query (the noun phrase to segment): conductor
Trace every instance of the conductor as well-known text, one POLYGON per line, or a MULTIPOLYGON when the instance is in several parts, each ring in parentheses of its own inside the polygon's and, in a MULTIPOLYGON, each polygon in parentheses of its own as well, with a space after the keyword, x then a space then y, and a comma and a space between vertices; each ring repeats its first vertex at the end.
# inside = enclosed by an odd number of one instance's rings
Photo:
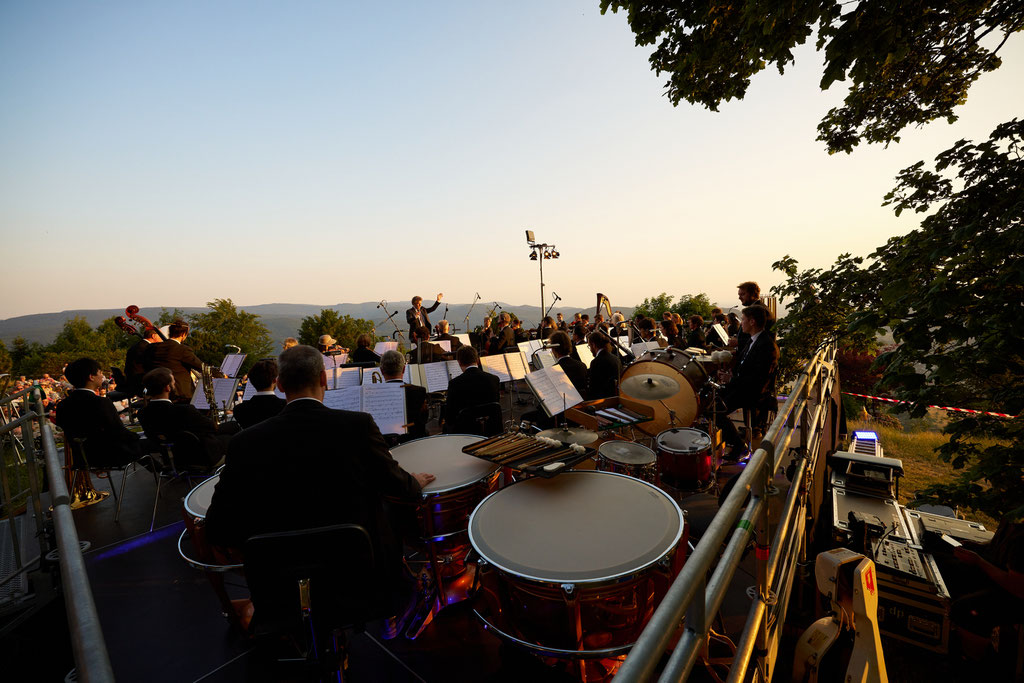
POLYGON ((409 325, 409 339, 412 339, 417 328, 421 327, 425 327, 429 330, 432 328, 427 314, 433 312, 438 307, 443 296, 443 293, 438 293, 434 304, 428 308, 423 308, 422 303, 422 297, 418 296, 414 296, 411 301, 412 307, 406 311, 407 322, 409 325))

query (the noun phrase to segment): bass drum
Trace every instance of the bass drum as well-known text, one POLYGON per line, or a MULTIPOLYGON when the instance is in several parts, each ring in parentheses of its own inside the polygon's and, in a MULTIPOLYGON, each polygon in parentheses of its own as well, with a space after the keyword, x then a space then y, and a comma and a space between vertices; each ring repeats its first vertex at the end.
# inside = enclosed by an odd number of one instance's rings
POLYGON ((494 464, 462 452, 462 448, 485 438, 477 435, 436 435, 408 442, 391 449, 392 457, 408 472, 430 472, 437 478, 423 489, 422 501, 415 511, 419 548, 435 551, 439 565, 436 569, 445 577, 458 575, 465 570, 465 561, 469 548, 466 531, 470 515, 475 507, 489 494, 497 489, 500 468, 494 464))
POLYGON ((668 348, 643 354, 623 371, 621 381, 639 375, 661 375, 674 380, 680 385, 679 391, 673 396, 659 400, 646 400, 633 397, 620 390, 622 395, 651 407, 655 413, 652 420, 638 424, 636 428, 653 437, 671 427, 688 427, 693 424, 701 410, 701 400, 700 393, 708 378, 707 369, 688 352, 673 348, 668 348), (675 424, 671 422, 669 409, 675 412, 675 424))
POLYGON ((544 656, 583 658, 613 657, 628 652, 685 561, 686 521, 678 505, 665 492, 641 480, 611 472, 569 471, 551 479, 537 478, 526 480, 489 495, 474 511, 469 524, 469 539, 480 556, 477 616, 499 636, 544 656))

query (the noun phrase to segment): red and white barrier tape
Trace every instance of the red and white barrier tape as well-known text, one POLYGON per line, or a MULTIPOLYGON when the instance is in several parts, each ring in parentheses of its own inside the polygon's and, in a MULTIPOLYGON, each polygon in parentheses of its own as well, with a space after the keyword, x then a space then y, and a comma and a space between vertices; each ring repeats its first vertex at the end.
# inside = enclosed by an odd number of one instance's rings
MULTIPOLYGON (((927 407, 949 411, 992 416, 1013 419, 1015 416, 998 412, 984 411, 945 406, 931 405, 927 407)), ((843 391, 843 394, 857 397, 864 398, 897 404, 908 402, 889 398, 867 395, 843 391)))

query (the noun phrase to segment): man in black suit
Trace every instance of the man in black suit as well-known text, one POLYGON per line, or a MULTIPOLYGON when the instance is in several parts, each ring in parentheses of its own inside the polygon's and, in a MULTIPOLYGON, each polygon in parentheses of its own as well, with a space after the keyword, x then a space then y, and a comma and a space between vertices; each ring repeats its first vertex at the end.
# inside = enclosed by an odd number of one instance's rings
MULTIPOLYGON (((737 287, 737 295, 740 302, 744 308, 752 306, 762 307, 766 313, 766 321, 763 329, 774 337, 774 332, 772 332, 775 320, 760 297, 760 288, 757 282, 748 281, 739 284, 737 287)), ((749 340, 749 335, 740 327, 737 334, 737 339, 736 346, 737 350, 743 348, 749 340)))
POLYGON ((139 420, 148 438, 156 442, 161 437, 174 444, 175 465, 180 468, 208 469, 218 464, 224 456, 227 444, 233 432, 237 432, 239 426, 232 424, 218 428, 211 419, 203 415, 192 405, 172 402, 170 397, 174 394, 175 378, 168 368, 156 368, 144 375, 143 382, 149 401, 139 414, 139 420), (198 449, 189 446, 190 440, 182 432, 189 432, 198 439, 198 449))
POLYGON ((279 414, 286 404, 285 400, 277 396, 274 391, 278 372, 276 359, 269 358, 258 361, 248 373, 248 381, 253 384, 257 392, 246 401, 236 405, 233 412, 236 422, 244 429, 279 414))
POLYGON ((130 347, 126 353, 124 372, 126 383, 124 390, 131 396, 138 396, 142 394, 142 378, 147 370, 145 366, 145 357, 146 351, 150 346, 162 342, 159 332, 154 327, 146 327, 143 338, 130 347))
POLYGON ((479 366, 479 356, 475 349, 470 346, 463 346, 457 351, 456 358, 462 370, 461 374, 450 381, 445 404, 445 433, 475 433, 480 425, 460 422, 460 414, 464 409, 499 401, 499 380, 497 376, 484 372, 479 366))
POLYGON ((489 341, 488 348, 488 353, 492 355, 499 353, 504 353, 518 350, 515 340, 514 332, 511 326, 511 315, 507 312, 502 312, 499 317, 499 326, 489 341))
MULTIPOLYGON (((400 436, 397 441, 402 442, 427 436, 426 425, 429 415, 427 404, 427 390, 423 387, 411 384, 404 384, 406 408, 406 418, 411 425, 408 429, 407 435, 400 436)), ((398 351, 390 350, 385 352, 381 358, 380 369, 386 383, 403 383, 403 376, 406 363, 402 354, 398 351)))
POLYGON ((748 341, 737 351, 732 378, 718 395, 719 404, 717 408, 718 425, 722 430, 723 438, 732 448, 729 459, 738 459, 748 450, 728 414, 740 408, 756 409, 769 398, 774 399, 774 389, 772 385, 779 356, 779 351, 773 336, 766 330, 768 312, 764 306, 752 305, 743 309, 740 321, 743 332, 747 335, 748 341))
POLYGON ((450 354, 446 354, 440 346, 430 342, 430 333, 428 328, 424 327, 420 327, 413 331, 413 335, 411 339, 414 345, 409 354, 410 363, 422 364, 442 361, 451 358, 450 354))
POLYGON ((443 293, 439 293, 434 304, 428 308, 422 308, 422 297, 418 296, 414 296, 411 301, 412 307, 406 311, 407 322, 409 325, 409 338, 412 339, 416 329, 421 326, 431 330, 431 325, 427 314, 434 311, 438 307, 443 296, 443 293))
POLYGON ((209 541, 220 546, 242 547, 247 539, 258 534, 298 530, 351 522, 365 527, 374 546, 377 570, 366 576, 368 594, 386 596, 376 616, 393 616, 401 596, 402 545, 388 518, 385 496, 418 505, 423 487, 435 479, 431 474, 408 474, 395 462, 370 414, 331 409, 321 403, 328 383, 321 355, 313 347, 299 345, 280 354, 278 384, 286 395, 287 405, 280 414, 239 433, 232 442, 205 520, 209 541), (272 491, 287 505, 268 505, 265 494, 272 491))
POLYGON ((175 378, 174 392, 171 397, 176 402, 189 403, 194 392, 191 371, 202 372, 202 363, 190 348, 182 345, 189 332, 189 325, 178 319, 169 326, 169 340, 150 345, 144 352, 144 365, 147 371, 160 367, 169 369, 175 378))
POLYGON ((370 335, 365 333, 358 336, 356 343, 356 348, 350 354, 348 359, 350 363, 369 363, 378 364, 381 357, 372 350, 372 345, 373 341, 370 335))
MULTIPOLYGON (((583 398, 587 401, 587 367, 579 360, 571 356, 572 346, 567 332, 556 331, 549 337, 545 346, 549 347, 556 359, 555 364, 563 369, 573 386, 583 398)), ((523 414, 522 419, 533 423, 542 429, 555 427, 558 420, 548 416, 539 405, 537 408, 523 414)))
POLYGON ((594 358, 590 365, 588 376, 588 389, 587 394, 590 400, 618 396, 618 387, 621 370, 621 364, 611 345, 610 337, 601 332, 591 332, 588 338, 588 343, 594 358))
POLYGON ((122 466, 139 457, 138 441, 139 435, 126 428, 120 420, 112 401, 97 394, 106 379, 98 361, 84 357, 71 362, 64 370, 65 377, 76 387, 56 407, 56 424, 63 430, 66 442, 71 444, 75 467, 84 466, 77 446, 73 440, 77 438, 85 438, 85 453, 90 467, 122 466))
POLYGON ((449 321, 445 320, 441 320, 438 324, 439 333, 434 341, 448 341, 450 345, 450 352, 453 356, 457 352, 458 348, 462 346, 462 342, 457 338, 449 333, 449 321))

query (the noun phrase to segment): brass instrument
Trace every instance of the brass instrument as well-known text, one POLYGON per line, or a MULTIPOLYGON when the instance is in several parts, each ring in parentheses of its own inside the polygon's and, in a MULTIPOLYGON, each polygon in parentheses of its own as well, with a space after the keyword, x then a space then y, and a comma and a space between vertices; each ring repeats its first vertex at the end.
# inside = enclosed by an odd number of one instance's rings
POLYGON ((595 317, 600 314, 601 306, 603 304, 607 313, 606 320, 611 322, 613 314, 608 297, 600 292, 596 294, 597 298, 597 301, 595 309, 595 317))
POLYGON ((210 415, 215 427, 219 427, 218 409, 215 400, 215 393, 213 383, 213 367, 203 363, 202 366, 202 376, 201 378, 204 394, 211 411, 210 415))

